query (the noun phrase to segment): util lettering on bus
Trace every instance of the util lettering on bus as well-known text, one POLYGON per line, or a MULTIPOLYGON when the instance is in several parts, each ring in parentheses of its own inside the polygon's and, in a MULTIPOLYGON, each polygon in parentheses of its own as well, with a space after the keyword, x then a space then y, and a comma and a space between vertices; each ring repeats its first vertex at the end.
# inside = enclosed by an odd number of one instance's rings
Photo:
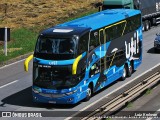
POLYGON ((133 37, 131 38, 131 43, 129 43, 127 44, 127 42, 125 41, 125 48, 126 48, 126 57, 127 59, 134 56, 133 55, 139 53, 139 45, 138 45, 139 44, 139 37, 138 36, 140 36, 138 35, 138 31, 135 33, 134 38, 133 37), (135 40, 134 40, 135 39, 135 40))

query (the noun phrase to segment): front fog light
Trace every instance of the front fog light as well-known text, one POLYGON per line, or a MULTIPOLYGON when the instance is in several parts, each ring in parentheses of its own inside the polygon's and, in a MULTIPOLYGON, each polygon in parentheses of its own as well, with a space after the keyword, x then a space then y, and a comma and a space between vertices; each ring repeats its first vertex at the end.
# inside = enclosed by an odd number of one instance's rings
POLYGON ((37 97, 34 97, 35 100, 37 100, 37 97))
POLYGON ((42 92, 41 88, 35 87, 32 88, 32 89, 34 93, 41 93, 42 92))
POLYGON ((68 101, 72 101, 73 99, 74 98, 69 98, 68 101))

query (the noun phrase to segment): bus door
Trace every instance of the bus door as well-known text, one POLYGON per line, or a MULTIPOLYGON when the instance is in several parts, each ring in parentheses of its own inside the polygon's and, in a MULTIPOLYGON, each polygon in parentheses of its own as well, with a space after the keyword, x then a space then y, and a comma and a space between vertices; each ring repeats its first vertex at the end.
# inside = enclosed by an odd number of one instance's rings
MULTIPOLYGON (((105 70, 104 74, 107 75, 107 78, 110 79, 114 78, 116 74, 115 75, 116 71, 114 70, 116 70, 114 66, 113 68, 113 63, 115 58, 116 52, 113 47, 113 50, 108 53, 110 51, 107 52, 104 58, 105 59, 104 62, 105 60, 104 65, 105 63, 104 67, 105 65, 105 70)), ((105 44, 107 41, 111 41, 112 39, 112 33, 113 33, 115 29, 114 30, 115 26, 116 25, 112 25, 110 26, 109 26, 104 29, 105 34, 104 38, 105 36, 104 40, 105 44)), ((106 51, 106 48, 105 49, 106 51)))
POLYGON ((106 80, 106 76, 105 76, 104 72, 106 69, 106 43, 105 45, 106 41, 106 37, 104 29, 100 29, 99 32, 99 36, 100 50, 100 65, 101 79, 106 80))
POLYGON ((97 74, 101 72, 101 58, 100 60, 101 54, 101 43, 99 39, 99 31, 93 31, 90 33, 90 37, 88 45, 88 50, 87 59, 88 57, 87 62, 87 67, 89 70, 89 77, 92 77, 97 74))
POLYGON ((104 31, 105 33, 105 42, 107 41, 111 41, 110 49, 108 49, 108 51, 105 57, 106 64, 105 65, 105 75, 107 75, 108 79, 113 78, 113 79, 119 75, 120 74, 115 74, 119 71, 117 67, 116 68, 116 63, 117 65, 119 61, 118 61, 117 57, 119 50, 120 49, 123 47, 117 44, 114 44, 114 41, 111 40, 116 40, 116 38, 119 38, 123 36, 126 25, 126 21, 125 20, 120 22, 119 22, 109 26, 105 27, 104 31), (106 67, 107 65, 107 69, 106 71, 106 67))
POLYGON ((99 39, 100 49, 99 53, 100 51, 100 72, 103 72, 104 70, 104 59, 102 57, 102 50, 103 52, 102 48, 102 44, 104 44, 104 31, 105 30, 101 29, 99 31, 99 39))

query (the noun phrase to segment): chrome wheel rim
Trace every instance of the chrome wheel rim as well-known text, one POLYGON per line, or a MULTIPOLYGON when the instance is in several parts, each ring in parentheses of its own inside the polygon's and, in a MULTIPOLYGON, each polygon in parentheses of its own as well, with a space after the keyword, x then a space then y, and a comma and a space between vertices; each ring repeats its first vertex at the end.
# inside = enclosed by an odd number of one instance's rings
POLYGON ((123 76, 125 79, 126 75, 126 70, 124 66, 123 72, 123 76))
POLYGON ((147 30, 149 29, 149 26, 148 22, 146 26, 147 30))
POLYGON ((132 73, 132 67, 131 65, 129 69, 130 73, 132 73))
POLYGON ((87 90, 87 94, 90 98, 91 94, 91 89, 89 87, 87 90))

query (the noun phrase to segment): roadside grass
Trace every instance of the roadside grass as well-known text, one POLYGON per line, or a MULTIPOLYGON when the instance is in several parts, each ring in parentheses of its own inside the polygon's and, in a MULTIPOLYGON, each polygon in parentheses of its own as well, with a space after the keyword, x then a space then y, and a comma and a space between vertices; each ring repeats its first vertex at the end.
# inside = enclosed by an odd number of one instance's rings
MULTIPOLYGON (((86 16, 92 14, 96 12, 98 12, 98 10, 97 9, 93 9, 93 10, 86 12, 80 14, 72 18, 68 18, 67 21, 70 21, 75 19, 80 18, 84 16, 86 16)), ((63 20, 63 22, 64 22, 64 21, 63 20)))
POLYGON ((133 103, 131 102, 127 102, 126 105, 127 108, 131 108, 133 105, 133 103))
POLYGON ((18 28, 20 29, 16 29, 12 31, 11 32, 11 41, 7 43, 9 44, 7 45, 8 49, 7 56, 4 55, 4 47, 2 44, 0 47, 0 63, 4 62, 8 60, 24 54, 31 52, 35 49, 34 48, 36 41, 37 33, 34 32, 29 30, 30 29, 22 28, 18 28))
MULTIPOLYGON (((49 27, 51 27, 52 26, 47 26, 43 25, 45 26, 36 26, 28 28, 20 28, 12 30, 11 31, 11 40, 12 41, 8 42, 8 52, 6 57, 4 54, 4 45, 0 45, 0 64, 4 64, 6 61, 22 55, 26 54, 30 52, 33 52, 35 47, 36 41, 39 31, 40 31, 49 27)), ((86 11, 71 18, 63 19, 56 24, 62 23, 66 21, 70 21, 75 19, 78 18, 91 14, 97 12, 97 11, 98 10, 94 9, 90 11, 86 11)))
POLYGON ((152 93, 152 88, 151 90, 150 88, 146 90, 145 95, 148 95, 152 93))

